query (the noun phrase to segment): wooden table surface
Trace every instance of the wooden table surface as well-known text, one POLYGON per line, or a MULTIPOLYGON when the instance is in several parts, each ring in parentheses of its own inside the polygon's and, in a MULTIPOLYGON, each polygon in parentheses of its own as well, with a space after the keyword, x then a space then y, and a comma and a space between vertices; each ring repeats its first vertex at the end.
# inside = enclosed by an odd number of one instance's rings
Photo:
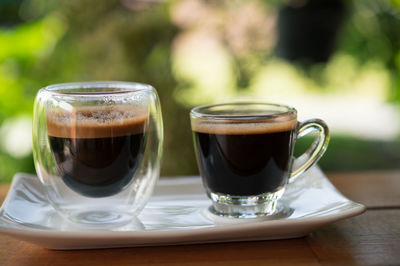
MULTIPOLYGON (((334 173, 328 174, 329 179, 344 195, 351 199, 367 206, 367 211, 362 215, 324 226, 306 237, 286 240, 260 241, 233 243, 189 245, 180 246, 125 248, 94 250, 66 251, 53 251, 0 234, 0 265, 105 265, 109 266, 118 265, 202 265, 206 264, 219 265, 400 265, 400 172, 392 172, 334 173)), ((0 201, 3 201, 8 189, 7 185, 1 185, 0 190, 0 201)))

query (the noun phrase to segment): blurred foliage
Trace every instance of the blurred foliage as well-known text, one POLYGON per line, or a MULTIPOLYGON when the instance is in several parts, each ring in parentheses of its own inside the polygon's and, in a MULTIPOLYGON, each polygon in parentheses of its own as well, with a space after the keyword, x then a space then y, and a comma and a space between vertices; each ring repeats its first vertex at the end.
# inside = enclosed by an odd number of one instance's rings
MULTIPOLYGON (((330 171, 343 171, 366 170, 372 169, 375 170, 381 170, 398 168, 398 165, 400 161, 400 141, 364 140, 353 138, 344 135, 336 134, 330 139, 329 147, 323 157, 318 164, 322 169, 330 171)), ((297 157, 301 155, 310 145, 314 139, 306 137, 296 142, 294 155, 297 157)))
POLYGON ((363 1, 353 1, 350 7, 351 14, 348 23, 346 23, 341 36, 339 50, 351 56, 360 66, 369 62, 375 62, 383 65, 390 76, 391 80, 391 91, 390 100, 400 103, 400 16, 400 2, 396 0, 392 1, 382 1, 367 0, 363 1))
MULTIPOLYGON (((30 135, 28 121, 32 114, 33 99, 39 88, 54 83, 95 80, 122 80, 149 83, 157 89, 161 99, 165 129, 165 143, 162 175, 180 175, 198 173, 193 152, 188 112, 193 105, 211 102, 244 95, 253 95, 258 98, 266 94, 286 95, 294 90, 301 94, 312 93, 329 93, 344 94, 351 90, 358 94, 364 94, 400 103, 400 38, 399 1, 379 1, 369 0, 339 1, 345 10, 333 39, 333 51, 325 62, 310 62, 302 59, 280 58, 277 46, 282 32, 278 32, 283 10, 298 11, 303 8, 322 8, 314 1, 220 1, 186 0, 162 1, 110 0, 62 0, 58 1, 38 0, 0 1, 0 181, 9 181, 16 171, 34 172, 31 153, 23 145, 29 145, 30 135), (266 86, 276 89, 271 91, 260 90, 266 86), (291 91, 286 92, 285 87, 291 87, 291 91)), ((322 162, 326 170, 363 169, 382 166, 392 168, 398 165, 393 161, 372 164, 365 155, 380 149, 369 149, 380 145, 340 137, 332 139, 331 151, 322 162), (352 157, 357 157, 359 162, 348 165, 352 157)), ((389 155, 396 159, 399 155, 390 149, 389 155)))

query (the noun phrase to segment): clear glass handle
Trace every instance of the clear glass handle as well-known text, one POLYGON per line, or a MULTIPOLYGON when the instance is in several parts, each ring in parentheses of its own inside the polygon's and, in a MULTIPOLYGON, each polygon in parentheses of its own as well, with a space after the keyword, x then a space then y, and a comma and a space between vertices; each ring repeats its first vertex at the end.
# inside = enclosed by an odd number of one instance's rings
POLYGON ((311 146, 303 155, 307 155, 307 160, 298 168, 291 173, 289 178, 289 182, 293 182, 296 178, 313 166, 322 156, 327 148, 329 141, 330 137, 329 132, 329 128, 323 120, 317 119, 311 119, 299 123, 297 130, 297 136, 296 140, 314 131, 318 131, 318 135, 311 146))

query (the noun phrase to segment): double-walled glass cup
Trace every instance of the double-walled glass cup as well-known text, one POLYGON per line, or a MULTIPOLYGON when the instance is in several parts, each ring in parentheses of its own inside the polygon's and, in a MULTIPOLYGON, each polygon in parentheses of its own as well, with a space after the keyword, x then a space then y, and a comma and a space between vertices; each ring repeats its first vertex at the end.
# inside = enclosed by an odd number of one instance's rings
POLYGON ((271 215, 276 213, 277 200, 283 195, 286 184, 292 181, 316 163, 323 154, 327 147, 329 139, 329 130, 325 123, 318 119, 313 119, 302 122, 297 122, 297 112, 294 108, 282 105, 251 102, 238 102, 233 103, 203 106, 192 109, 190 116, 198 164, 206 192, 213 203, 210 209, 213 213, 222 216, 246 218, 271 215), (314 131, 318 131, 318 135, 312 146, 306 151, 307 159, 298 169, 292 171, 294 143, 297 139, 314 131))
POLYGON ((35 99, 33 126, 33 152, 36 171, 49 201, 59 214, 71 221, 83 225, 103 226, 121 224, 132 221, 148 201, 159 175, 163 136, 161 112, 158 97, 154 88, 145 84, 122 82, 84 82, 52 85, 41 89, 35 99))

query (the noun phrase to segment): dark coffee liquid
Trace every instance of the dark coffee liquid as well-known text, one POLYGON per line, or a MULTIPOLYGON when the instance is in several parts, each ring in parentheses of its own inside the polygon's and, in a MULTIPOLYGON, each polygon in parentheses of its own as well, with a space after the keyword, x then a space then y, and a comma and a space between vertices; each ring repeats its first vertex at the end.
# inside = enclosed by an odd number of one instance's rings
MULTIPOLYGON (((115 122, 113 116, 105 113, 107 111, 101 110, 100 113, 103 117, 107 117, 111 121, 103 121, 103 124, 90 123, 84 119, 89 115, 86 109, 84 115, 77 116, 84 121, 79 121, 71 126, 65 125, 63 129, 60 121, 55 122, 50 119, 47 120, 50 144, 57 168, 62 179, 67 186, 79 194, 90 197, 104 197, 111 196, 120 192, 132 181, 143 157, 144 143, 144 128, 146 119, 141 119, 131 120, 115 122)), ((99 111, 97 111, 96 117, 99 117, 99 111)))
POLYGON ((287 129, 287 130, 276 132, 264 132, 250 133, 245 131, 223 134, 216 132, 200 132, 194 131, 194 139, 196 143, 197 151, 201 174, 206 187, 212 192, 217 193, 228 194, 234 196, 242 196, 259 195, 268 192, 274 192, 280 189, 287 182, 293 142, 294 129, 287 129))
POLYGON ((69 138, 49 137, 52 150, 59 172, 65 184, 75 191, 83 195, 91 197, 102 197, 114 195, 122 190, 131 181, 134 174, 137 169, 142 157, 143 143, 143 134, 134 134, 134 135, 105 138, 69 138))

